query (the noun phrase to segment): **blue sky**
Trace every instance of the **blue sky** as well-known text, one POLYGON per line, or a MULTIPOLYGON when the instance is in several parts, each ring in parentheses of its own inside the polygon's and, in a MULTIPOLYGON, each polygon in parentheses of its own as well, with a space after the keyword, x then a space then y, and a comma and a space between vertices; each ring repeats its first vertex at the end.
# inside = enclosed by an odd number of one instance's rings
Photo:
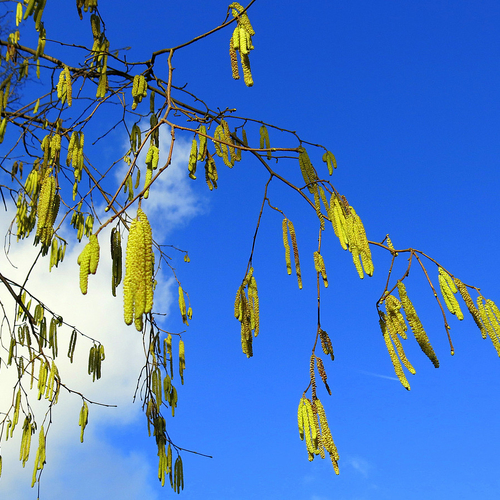
MULTIPOLYGON (((304 289, 299 291, 294 277, 286 274, 280 216, 266 209, 253 260, 261 304, 261 333, 254 343, 254 357, 249 360, 241 353, 239 326, 233 315, 234 297, 246 267, 267 174, 254 160, 245 158, 232 171, 219 164, 219 190, 209 193, 201 175, 195 183, 187 178, 188 139, 181 141, 169 179, 150 202, 154 234, 164 242, 190 251, 189 265, 173 253, 176 269, 192 301, 194 317, 184 337, 187 367, 175 419, 168 419, 169 431, 179 445, 214 457, 210 459, 184 453, 185 499, 288 500, 497 499, 500 491, 497 467, 500 362, 489 340, 484 340, 468 314, 463 322, 449 318, 456 353, 451 358, 440 312, 416 262, 406 285, 442 365, 436 371, 412 339, 405 342, 405 351, 417 370, 408 393, 397 381, 379 329, 375 304, 383 290, 390 260, 385 251, 373 249, 375 276, 360 281, 348 253, 342 251, 332 231, 325 231, 323 253, 331 287, 322 292, 322 324, 332 338, 336 361, 324 360, 333 396, 318 388, 340 456, 340 476, 335 476, 328 460, 307 461, 306 445, 298 439, 296 408, 308 381, 309 357, 316 329, 316 285, 312 254, 318 244, 314 211, 278 183, 270 188, 270 198, 295 223, 303 271, 304 289)), ((486 297, 500 301, 498 261, 499 112, 500 6, 492 1, 347 2, 257 2, 248 13, 256 32, 251 60, 255 86, 249 89, 231 78, 227 48, 230 30, 220 32, 176 54, 174 78, 214 108, 237 108, 237 113, 293 130, 306 141, 323 144, 336 154, 338 166, 331 181, 361 215, 370 240, 381 241, 388 232, 396 248, 418 248, 437 260, 464 282, 480 287, 486 297)), ((69 398, 56 411, 41 491, 43 499, 120 498, 155 500, 175 493, 158 485, 155 443, 147 434, 145 419, 131 400, 142 351, 139 335, 121 324, 121 304, 109 295, 107 273, 98 274, 90 283, 88 297, 67 301, 70 292, 77 292, 77 247, 69 252, 62 269, 47 276, 43 265, 33 285, 55 293, 52 300, 76 320, 88 321, 88 309, 109 311, 105 319, 93 317, 87 329, 102 333, 108 353, 102 380, 95 384, 74 379, 101 400, 120 404, 118 410, 91 409, 85 445, 79 445, 78 402, 69 398), (75 276, 69 284, 63 272, 75 276)), ((128 59, 147 59, 153 50, 179 44, 217 25, 225 17, 226 2, 159 3, 143 9, 125 0, 119 10, 109 2, 101 6, 113 47, 133 46, 128 59)), ((0 496, 13 499, 36 498, 36 491, 29 489, 32 461, 23 472, 17 460, 16 440, 3 447, 4 465, 0 496)), ((47 1, 46 29, 67 41, 80 23, 73 6, 68 12, 47 1)), ((181 330, 173 282, 166 273, 156 301, 168 314, 164 325, 173 331, 181 330)), ((127 137, 116 134, 114 142, 87 154, 106 162, 118 157, 127 137)), ((284 161, 279 171, 299 183, 298 164, 284 161)), ((271 132, 271 145, 297 145, 285 135, 271 132)), ((29 262, 30 243, 13 253, 17 263, 29 262)), ((392 275, 401 276, 408 263, 402 255, 392 275)), ((320 153, 310 152, 313 163, 322 169, 320 153)), ((258 129, 248 129, 249 140, 258 143, 258 129)), ((437 271, 429 265, 431 276, 437 280, 437 271)), ((85 371, 85 352, 79 362, 85 371)))

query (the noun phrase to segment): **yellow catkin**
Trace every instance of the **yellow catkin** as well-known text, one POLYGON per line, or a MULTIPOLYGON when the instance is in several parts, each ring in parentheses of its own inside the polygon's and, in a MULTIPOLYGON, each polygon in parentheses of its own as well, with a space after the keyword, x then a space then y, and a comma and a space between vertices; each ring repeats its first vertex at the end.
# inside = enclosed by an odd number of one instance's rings
POLYGON ((301 409, 302 413, 304 434, 308 453, 308 458, 311 462, 314 458, 316 447, 315 443, 317 440, 317 435, 316 428, 313 421, 314 417, 310 400, 306 398, 302 398, 302 404, 301 409))
POLYGON ((387 233, 386 238, 387 245, 391 251, 391 252, 396 258, 398 255, 397 251, 396 253, 392 242, 389 236, 387 233))
POLYGON ((297 243, 295 230, 292 222, 287 218, 288 229, 291 238, 294 257, 296 273, 297 275, 298 285, 299 289, 302 289, 302 284, 301 271, 299 259, 298 247, 297 243))
POLYGON ((234 166, 236 159, 236 154, 235 149, 233 145, 233 140, 230 132, 229 127, 226 121, 222 120, 221 123, 222 127, 223 127, 225 143, 226 142, 230 145, 228 146, 229 156, 229 162, 231 167, 234 166))
POLYGON ((335 444, 332 437, 328 424, 325 411, 323 406, 320 400, 316 398, 315 404, 319 418, 319 422, 321 427, 321 431, 323 444, 326 450, 329 454, 336 474, 339 475, 339 469, 338 465, 339 455, 335 444))
POLYGON ((322 359, 316 356, 315 355, 316 364, 318 371, 328 393, 331 395, 331 391, 327 382, 327 376, 322 359))
POLYGON ((315 251, 314 254, 314 261, 316 272, 321 274, 324 284, 325 287, 328 287, 328 282, 324 260, 321 254, 317 251, 315 251))
POLYGON ((330 356, 333 362, 334 359, 334 355, 332 343, 330 338, 327 332, 321 329, 319 329, 320 338, 323 351, 326 355, 330 355, 330 356))
MULTIPOLYGON (((239 16, 239 20, 242 26, 244 26, 245 30, 252 36, 256 33, 255 32, 249 20, 246 12, 240 15, 239 16)), ((233 9, 232 11, 233 17, 237 17, 239 13, 240 13, 245 9, 238 3, 234 2, 229 6, 233 9)))
POLYGON ((360 249, 358 245, 357 236, 357 232, 355 222, 355 218, 353 214, 349 214, 346 218, 346 231, 348 236, 349 246, 349 250, 352 254, 353 262, 360 278, 363 279, 364 275, 363 269, 359 258, 361 253, 360 249))
POLYGON ((153 245, 152 230, 150 224, 144 212, 141 210, 138 212, 140 216, 140 221, 143 227, 143 231, 145 251, 144 276, 143 280, 145 287, 146 304, 145 309, 145 313, 152 312, 154 295, 153 290, 153 257, 154 259, 152 247, 153 245))
POLYGON ((330 209, 329 214, 335 234, 339 239, 341 245, 344 250, 347 250, 347 245, 348 241, 346 227, 346 218, 339 199, 335 193, 332 193, 330 200, 330 209))
POLYGON ((218 150, 216 145, 216 151, 219 156, 221 156, 225 164, 230 168, 232 168, 234 164, 234 148, 229 144, 232 144, 232 140, 230 134, 227 122, 222 119, 214 134, 214 138, 216 138, 220 141, 218 150))
POLYGON ((385 315, 382 314, 379 323, 383 334, 384 340, 397 376, 400 381, 404 387, 408 390, 410 390, 410 386, 406 378, 402 368, 401 363, 397 355, 391 340, 391 337, 387 329, 385 315))
POLYGON ((50 144, 50 158, 57 164, 58 164, 61 147, 61 138, 60 134, 57 133, 52 136, 50 144))
POLYGON ((90 272, 91 250, 90 243, 87 243, 78 258, 77 262, 80 267, 80 275, 79 279, 80 289, 83 295, 87 294, 88 288, 88 276, 90 272))
POLYGON ((407 327, 403 317, 400 311, 402 306, 401 302, 393 295, 388 295, 384 298, 387 314, 387 318, 391 323, 395 332, 400 335, 403 339, 407 339, 406 330, 407 332, 407 327))
POLYGON ((217 184, 218 176, 216 167, 215 162, 209 153, 207 151, 207 158, 205 164, 205 179, 208 186, 210 190, 217 189, 217 184))
POLYGON ((499 339, 500 335, 500 327, 494 313, 491 308, 491 306, 486 299, 486 306, 483 302, 485 299, 480 295, 477 300, 477 304, 480 315, 484 328, 486 332, 493 344, 500 358, 500 343, 499 339))
POLYGON ((398 283, 398 290, 402 305, 408 322, 420 347, 436 368, 439 368, 439 361, 435 353, 427 335, 412 303, 408 297, 405 286, 400 280, 398 283))
POLYGON ((41 242, 44 248, 48 251, 52 239, 53 231, 53 227, 57 214, 59 206, 59 198, 56 192, 56 179, 51 174, 53 169, 49 169, 46 173, 43 179, 37 209, 37 225, 35 241, 37 242, 41 242))
POLYGON ((35 459, 34 464, 34 468, 32 478, 32 482, 31 487, 33 487, 36 481, 36 476, 38 471, 43 469, 44 465, 46 461, 45 438, 44 428, 42 424, 42 426, 39 435, 39 445, 37 450, 35 459))
MULTIPOLYGON (((488 318, 493 328, 497 342, 500 340, 500 311, 496 305, 492 300, 488 299, 486 301, 485 310, 488 318)), ((495 347, 496 349, 498 344, 494 342, 495 347)), ((500 357, 499 349, 496 350, 500 357)))
POLYGON ((197 164, 198 148, 197 142, 195 137, 192 141, 191 149, 188 164, 189 177, 194 180, 196 179, 196 168, 197 164))
POLYGON ((283 235, 283 241, 285 249, 285 258, 286 262, 287 272, 290 276, 292 274, 291 259, 290 249, 288 237, 288 219, 284 218, 282 223, 283 235))
POLYGON ((80 440, 82 444, 84 440, 84 431, 86 426, 88 422, 88 406, 85 400, 83 403, 80 413, 79 418, 79 425, 81 428, 80 440))
POLYGON ((33 427, 31 420, 31 416, 26 416, 23 426, 23 432, 21 440, 20 455, 20 460, 23 466, 24 467, 29 458, 32 431, 33 427))
POLYGON ((415 374, 415 370, 405 355, 403 347, 399 336, 404 339, 407 339, 406 332, 407 328, 403 317, 400 312, 401 304, 397 298, 391 295, 390 295, 385 298, 386 309, 387 313, 385 317, 386 328, 389 333, 390 337, 396 348, 397 355, 406 368, 413 374, 415 374))
POLYGON ((153 269, 152 236, 150 224, 144 212, 140 209, 137 210, 137 218, 132 221, 129 232, 126 257, 126 271, 124 281, 124 317, 126 324, 130 325, 134 321, 138 330, 142 328, 142 314, 151 312, 153 304, 153 269))
POLYGON ((61 71, 58 82, 57 87, 57 95, 59 99, 60 99, 62 103, 67 102, 68 106, 72 106, 72 87, 70 69, 66 66, 61 71))
POLYGON ((135 97, 138 95, 138 91, 139 85, 140 75, 135 75, 133 81, 132 92, 132 96, 135 97))
POLYGON ((138 212, 138 218, 139 220, 137 228, 139 245, 136 255, 137 262, 135 279, 136 285, 136 292, 134 298, 134 318, 136 322, 136 329, 142 330, 142 316, 146 311, 146 283, 147 279, 146 272, 146 253, 144 229, 144 225, 140 216, 139 209, 138 212))
POLYGON ((238 3, 234 2, 230 6, 232 9, 232 16, 238 18, 237 25, 232 34, 230 42, 230 56, 233 78, 238 79, 239 75, 236 58, 236 51, 239 51, 241 60, 245 84, 249 87, 253 86, 253 79, 251 73, 250 64, 248 56, 250 51, 253 50, 252 37, 255 33, 246 13, 240 14, 245 9, 238 3))
MULTIPOLYGON (((260 128, 260 149, 270 149, 270 145, 269 134, 266 126, 263 124, 260 128)), ((268 159, 271 159, 272 155, 271 150, 266 153, 268 159)))
POLYGON ((252 339, 252 334, 250 320, 249 308, 247 298, 244 289, 243 284, 239 291, 240 295, 240 314, 239 319, 241 323, 241 337, 242 349, 244 353, 249 358, 253 356, 252 339))
POLYGON ((229 53, 230 55, 231 67, 233 79, 237 80, 240 79, 239 71, 238 67, 237 56, 236 51, 234 46, 233 37, 231 37, 230 42, 229 53))
POLYGON ((327 165, 329 173, 329 175, 333 175, 333 169, 336 169, 337 167, 336 159, 332 152, 328 151, 326 151, 323 155, 322 159, 327 165))
POLYGON ((252 343, 252 330, 257 337, 259 330, 259 303, 257 285, 253 272, 253 268, 250 268, 247 275, 238 289, 236 295, 234 307, 234 314, 241 324, 241 335, 242 351, 249 358, 253 356, 252 343), (245 292, 246 287, 248 287, 248 296, 245 292))
POLYGON ((326 211, 327 215, 329 215, 330 210, 330 206, 324 190, 320 185, 319 190, 319 194, 326 211))
POLYGON ((179 342, 179 373, 181 378, 181 382, 183 385, 184 381, 183 374, 186 366, 185 361, 185 348, 184 343, 181 339, 179 342))
POLYGON ((325 458, 323 440, 320 427, 316 405, 316 401, 314 398, 311 405, 313 412, 313 424, 315 428, 316 434, 316 439, 314 442, 315 447, 314 451, 314 455, 320 455, 321 459, 325 458))
POLYGON ((147 153, 145 161, 146 165, 146 171, 144 187, 148 187, 144 193, 144 197, 146 200, 149 196, 149 188, 153 175, 153 171, 157 168, 159 157, 159 149, 155 145, 151 143, 147 153))
POLYGON ((90 253, 89 272, 92 274, 96 274, 97 269, 99 261, 100 253, 100 249, 97 237, 95 234, 92 234, 89 239, 89 243, 90 247, 89 252, 90 253))
POLYGON ((316 211, 317 216, 320 222, 320 229, 323 230, 325 229, 324 218, 323 213, 322 215, 321 209, 320 198, 319 189, 315 189, 313 193, 314 199, 314 203, 316 211))
POLYGON ((447 307, 452 314, 456 315, 459 320, 463 320, 464 317, 457 300, 454 294, 458 291, 454 281, 451 277, 443 268, 440 267, 438 268, 439 274, 438 278, 440 286, 440 289, 447 307))
POLYGON ((354 226, 353 233, 356 241, 356 245, 359 250, 360 255, 364 270, 368 276, 373 276, 374 268, 372 260, 371 253, 364 226, 360 218, 357 214, 352 206, 350 208, 351 214, 354 218, 353 220, 354 226))
POLYGON ((250 62, 247 54, 242 54, 241 57, 242 68, 243 72, 245 85, 248 87, 252 87, 254 83, 251 71, 250 62))
POLYGON ((304 404, 303 398, 301 398, 299 403, 297 415, 298 422, 299 434, 301 440, 304 440, 305 435, 304 432, 304 420, 303 415, 302 408, 304 404))
POLYGON ((318 176, 304 147, 299 147, 299 164, 302 175, 305 183, 310 193, 312 194, 317 190, 317 186, 318 176))
POLYGON ((72 87, 71 76, 69 68, 66 65, 64 69, 66 84, 66 96, 67 103, 71 108, 72 102, 72 87))
POLYGON ((483 338, 486 338, 486 333, 483 326, 479 312, 474 303, 468 292, 467 287, 458 279, 454 277, 454 282, 476 324, 480 330, 483 338))
POLYGON ((219 157, 222 157, 223 155, 222 147, 220 141, 222 141, 224 137, 223 133, 223 129, 221 125, 219 124, 216 128, 214 132, 214 145, 216 153, 219 157))
POLYGON ((181 286, 179 284, 178 291, 178 301, 180 312, 182 317, 183 323, 187 324, 187 313, 184 295, 184 292, 181 286))
POLYGON ((207 139, 206 135, 207 133, 205 125, 201 125, 198 130, 199 145, 198 156, 197 160, 201 162, 205 160, 207 151, 207 139))
POLYGON ((487 320, 486 312, 485 311, 483 301, 484 300, 482 296, 477 297, 477 307, 480 317, 483 328, 484 333, 483 338, 486 338, 486 335, 489 335, 490 333, 491 326, 487 320))
POLYGON ((257 337, 259 332, 260 327, 259 310, 259 302, 257 284, 254 276, 252 276, 249 283, 248 288, 248 292, 249 300, 251 307, 251 327, 254 332, 254 336, 257 337))
POLYGON ((234 315, 236 319, 241 320, 242 311, 241 306, 241 286, 240 286, 237 291, 235 300, 234 305, 234 315))

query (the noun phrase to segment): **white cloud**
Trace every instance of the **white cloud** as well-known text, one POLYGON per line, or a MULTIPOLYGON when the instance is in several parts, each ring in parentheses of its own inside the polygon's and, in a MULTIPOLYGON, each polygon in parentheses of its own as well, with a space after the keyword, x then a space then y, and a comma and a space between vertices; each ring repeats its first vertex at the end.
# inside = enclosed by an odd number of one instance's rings
MULTIPOLYGON (((29 289, 37 297, 42 298, 50 309, 62 315, 65 321, 80 328, 82 332, 103 343, 106 349, 106 356, 102 368, 102 379, 93 383, 87 372, 88 353, 92 344, 88 339, 78 338, 73 365, 66 356, 70 329, 62 328, 58 334, 59 354, 56 362, 63 381, 68 387, 82 393, 91 400, 108 404, 118 405, 118 410, 91 405, 89 411, 88 439, 84 446, 93 459, 85 464, 75 463, 73 449, 78 446, 79 436, 78 417, 81 404, 81 398, 62 389, 58 404, 54 407, 52 415, 53 424, 48 437, 48 461, 46 468, 51 471, 43 480, 44 486, 52 490, 52 482, 57 488, 58 479, 76 475, 74 469, 83 477, 93 469, 97 471, 109 469, 109 465, 122 463, 121 467, 125 472, 137 457, 122 457, 110 448, 92 438, 93 433, 99 425, 106 424, 122 425, 140 419, 140 406, 131 404, 138 375, 142 366, 142 337, 135 329, 126 327, 123 321, 121 296, 113 298, 110 292, 110 257, 103 250, 97 275, 89 277, 89 292, 86 297, 80 294, 76 258, 84 245, 80 245, 68 253, 60 268, 48 273, 46 257, 39 264, 39 269, 29 281, 29 289)), ((26 466, 24 471, 19 461, 19 445, 21 420, 13 438, 2 445, 4 470, 0 484, 0 496, 7 498, 25 498, 25 485, 31 481, 32 459, 26 466)), ((21 282, 26 266, 37 252, 28 242, 12 248, 10 258, 19 268, 7 273, 7 266, 2 258, 2 271, 16 281, 21 282)), ((12 396, 10 389, 14 383, 16 374, 13 369, 6 370, 2 368, 2 390, 0 394, 0 408, 9 407, 12 396)), ((33 390, 29 394, 37 420, 40 424, 46 410, 45 400, 36 401, 36 382, 33 390)), ((142 487, 147 487, 146 474, 134 474, 130 470, 126 481, 143 481, 142 487)), ((2 302, 8 307, 13 302, 6 299, 2 289, 2 302)), ((30 455, 33 459, 36 448, 36 434, 30 455)), ((50 498, 59 498, 51 492, 50 498)))
MULTIPOLYGON (((63 264, 48 274, 48 257, 41 258, 28 284, 30 293, 44 301, 48 308, 63 316, 65 322, 76 326, 85 334, 101 342, 106 348, 106 357, 102 366, 102 379, 93 383, 87 372, 88 353, 92 343, 88 339, 78 338, 72 366, 66 355, 71 328, 61 328, 58 336, 59 352, 57 365, 64 383, 94 401, 118 406, 118 408, 106 408, 93 405, 89 406, 89 423, 85 432, 85 442, 80 446, 78 420, 82 399, 77 395, 68 393, 63 389, 51 415, 53 421, 47 440, 47 461, 42 478, 41 498, 64 499, 96 498, 157 499, 156 495, 150 485, 156 481, 156 470, 149 465, 151 458, 132 451, 125 451, 99 439, 99 430, 111 425, 116 429, 132 423, 143 426, 146 437, 146 424, 139 402, 134 405, 132 400, 143 361, 142 335, 133 328, 125 326, 123 318, 121 287, 117 290, 117 298, 111 296, 111 259, 109 253, 109 228, 98 237, 101 244, 101 256, 97 275, 89 277, 88 295, 83 296, 79 289, 79 267, 75 262, 85 243, 68 248, 63 264)), ((179 140, 172 163, 151 193, 146 203, 155 235, 187 222, 202 210, 202 203, 192 190, 185 172, 189 151, 184 141, 179 140)), ((38 433, 33 438, 31 457, 24 470, 19 460, 21 420, 12 439, 6 442, 2 439, 3 474, 0 480, 0 498, 19 499, 36 498, 36 489, 30 489, 32 471, 38 433)), ((16 244, 14 237, 9 259, 17 268, 11 267, 2 251, 0 258, 1 273, 18 283, 22 282, 26 272, 39 249, 32 246, 31 240, 16 244)), ((16 381, 15 367, 1 366, 0 411, 10 407, 12 396, 10 389, 16 381)), ((167 312, 174 297, 171 290, 172 279, 163 276, 155 293, 155 309, 167 312)), ((30 394, 37 421, 41 422, 46 409, 46 400, 37 402, 35 388, 30 394)), ((8 311, 13 311, 13 302, 4 288, 0 286, 0 301, 8 311)), ((2 332, 3 345, 8 347, 8 332, 5 327, 2 332)), ((2 220, 6 221, 15 214, 11 210, 2 220)), ((5 221, 2 230, 4 235, 7 225, 5 221)), ((0 354, 5 360, 5 350, 0 354)))
MULTIPOLYGON (((178 133, 174 146, 171 163, 151 187, 149 197, 144 203, 144 209, 150 221, 156 220, 161 228, 161 243, 166 234, 176 228, 185 226, 192 218, 203 213, 208 199, 193 190, 193 182, 200 182, 200 179, 194 181, 188 177, 188 160, 191 147, 191 142, 178 133)), ((161 127, 160 131, 159 146, 160 153, 158 169, 165 165, 167 160, 171 142, 171 135, 161 127)), ((141 170, 141 183, 145 180, 145 169, 146 146, 139 156, 137 163, 141 170)), ((129 166, 124 163, 116 172, 116 181, 121 182, 129 166)), ((129 147, 127 138, 125 149, 129 147)), ((154 176, 159 171, 155 169, 154 176)))

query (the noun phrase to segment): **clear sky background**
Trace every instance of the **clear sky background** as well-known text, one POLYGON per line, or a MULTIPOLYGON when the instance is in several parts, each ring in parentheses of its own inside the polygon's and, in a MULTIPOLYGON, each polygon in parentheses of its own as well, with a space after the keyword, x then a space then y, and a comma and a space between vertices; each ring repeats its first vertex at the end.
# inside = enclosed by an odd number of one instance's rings
MULTIPOLYGON (((166 423, 176 444, 214 457, 210 459, 184 453, 185 489, 182 497, 188 500, 380 500, 497 499, 500 494, 498 467, 500 396, 500 361, 490 341, 483 339, 468 313, 462 323, 451 317, 450 323, 456 354, 451 357, 439 310, 420 270, 414 265, 406 286, 442 365, 436 370, 411 338, 404 344, 407 355, 417 370, 408 393, 397 380, 378 325, 375 303, 383 291, 390 259, 387 252, 374 248, 375 276, 359 280, 348 252, 343 252, 331 229, 325 232, 323 253, 331 287, 322 293, 322 324, 332 338, 336 361, 324 360, 333 396, 318 387, 340 455, 340 476, 336 477, 328 459, 308 462, 305 444, 298 437, 296 410, 308 381, 309 357, 316 329, 316 284, 312 255, 317 246, 317 226, 314 211, 290 191, 276 184, 270 188, 270 197, 296 225, 305 288, 298 290, 295 277, 286 275, 280 216, 266 209, 253 260, 261 304, 261 333, 254 343, 254 357, 249 360, 241 353, 239 324, 233 317, 234 297, 246 267, 267 174, 254 160, 244 158, 232 171, 219 164, 219 190, 209 193, 201 175, 195 183, 187 178, 188 137, 180 143, 168 176, 143 207, 152 219, 154 235, 163 243, 189 250, 189 265, 173 250, 174 265, 191 299, 195 315, 184 337, 187 366, 175 418, 166 423)), ((238 113, 295 131, 306 141, 323 144, 336 154, 338 165, 331 181, 361 215, 370 240, 381 241, 388 232, 396 248, 418 248, 434 258, 464 282, 481 287, 483 295, 500 303, 498 204, 500 141, 500 4, 492 1, 420 1, 298 2, 257 0, 248 14, 256 32, 251 60, 254 88, 232 80, 227 50, 231 27, 176 54, 174 79, 215 108, 236 108, 238 113)), ((90 408, 85 444, 79 445, 78 399, 65 396, 55 408, 41 490, 44 500, 113 498, 155 500, 176 494, 169 487, 161 488, 156 478, 157 462, 154 438, 148 438, 145 418, 132 398, 143 355, 139 333, 123 325, 121 298, 111 298, 106 260, 90 281, 88 297, 79 296, 77 256, 81 247, 69 248, 64 264, 48 277, 44 263, 33 283, 67 319, 103 341, 107 353, 102 379, 93 385, 86 374, 86 348, 77 360, 81 372, 71 380, 99 401, 120 405, 117 409, 90 408)), ((221 23, 228 4, 218 0, 186 2, 117 3, 100 1, 112 48, 131 46, 129 59, 147 60, 153 50, 180 44, 221 23)), ((33 460, 23 470, 18 460, 18 438, 1 445, 5 464, 0 485, 0 499, 36 499, 36 491, 29 488, 33 460)), ((73 4, 50 0, 43 15, 48 33, 69 43, 73 32, 89 38, 88 18, 80 22, 73 4)), ((166 272, 154 302, 168 314, 163 325, 174 332, 182 329, 176 303, 176 288, 166 272)), ((128 140, 125 135, 87 154, 105 163, 118 157, 128 140)), ((21 267, 34 252, 29 242, 12 249, 11 260, 21 267)), ((279 170, 300 183, 298 163, 284 162, 279 170)), ((8 400, 9 374, 2 372, 0 404, 8 400)), ((284 136, 271 132, 271 145, 297 145, 284 136)), ((408 263, 403 255, 392 276, 401 276, 408 263)), ((251 143, 258 144, 258 129, 247 129, 251 143)), ((313 163, 321 169, 321 154, 310 152, 313 163)), ((47 54, 64 50, 47 42, 47 54)), ((15 214, 2 215, 3 229, 15 214)), ((17 276, 3 259, 2 270, 17 276)), ((437 269, 429 268, 437 283, 437 269)))

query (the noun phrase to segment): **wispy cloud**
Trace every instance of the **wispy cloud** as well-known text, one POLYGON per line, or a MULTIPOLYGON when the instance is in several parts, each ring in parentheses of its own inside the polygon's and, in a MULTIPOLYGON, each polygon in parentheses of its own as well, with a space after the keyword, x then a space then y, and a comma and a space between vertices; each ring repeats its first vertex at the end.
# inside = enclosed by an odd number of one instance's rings
POLYGON ((368 477, 369 473, 372 468, 371 464, 366 460, 359 457, 348 457, 345 462, 366 478, 368 477))
POLYGON ((358 372, 365 375, 374 377, 386 379, 391 380, 398 381, 398 378, 396 377, 379 374, 364 371, 360 370, 358 372))

